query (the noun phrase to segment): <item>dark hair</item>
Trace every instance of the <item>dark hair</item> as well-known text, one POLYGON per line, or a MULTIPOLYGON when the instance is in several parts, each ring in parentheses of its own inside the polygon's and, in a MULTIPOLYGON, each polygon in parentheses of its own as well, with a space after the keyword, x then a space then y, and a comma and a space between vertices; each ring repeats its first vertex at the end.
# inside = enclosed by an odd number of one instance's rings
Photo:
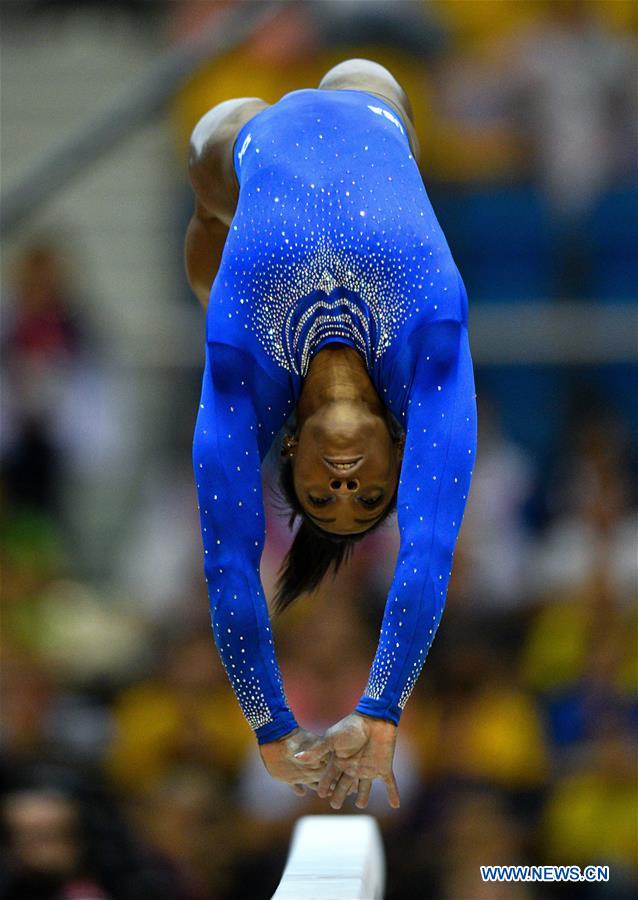
MULTIPOLYGON (((279 476, 280 495, 289 512, 288 526, 292 529, 298 517, 301 521, 293 542, 279 570, 273 606, 276 613, 280 614, 302 594, 316 588, 332 566, 335 576, 342 564, 348 561, 354 549, 355 544, 380 527, 396 509, 399 478, 392 497, 379 518, 372 526, 363 532, 345 535, 335 534, 323 529, 308 517, 299 500, 294 485, 292 465, 289 455, 282 458, 279 476)), ((403 432, 397 422, 388 416, 388 425, 393 441, 399 441, 403 432)))

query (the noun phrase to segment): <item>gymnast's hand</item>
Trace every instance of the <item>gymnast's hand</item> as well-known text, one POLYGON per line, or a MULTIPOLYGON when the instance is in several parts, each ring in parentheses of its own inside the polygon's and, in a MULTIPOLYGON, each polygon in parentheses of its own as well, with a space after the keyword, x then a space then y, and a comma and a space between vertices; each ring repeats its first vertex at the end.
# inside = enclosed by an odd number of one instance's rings
POLYGON ((314 768, 326 760, 326 752, 330 753, 327 763, 317 785, 317 792, 320 797, 328 797, 333 808, 340 809, 347 795, 356 792, 356 807, 366 808, 373 780, 380 778, 385 784, 390 805, 397 809, 401 803, 393 768, 393 759, 396 741, 397 728, 392 722, 352 713, 330 728, 325 734, 323 739, 310 748, 304 749, 296 754, 296 759, 314 768))
POLYGON ((259 748, 261 757, 268 772, 274 779, 289 783, 297 795, 304 796, 306 788, 316 790, 325 767, 330 752, 327 748, 323 753, 315 754, 312 762, 308 763, 297 758, 297 753, 305 751, 314 751, 317 745, 325 743, 323 738, 301 728, 297 728, 281 739, 263 744, 259 748))

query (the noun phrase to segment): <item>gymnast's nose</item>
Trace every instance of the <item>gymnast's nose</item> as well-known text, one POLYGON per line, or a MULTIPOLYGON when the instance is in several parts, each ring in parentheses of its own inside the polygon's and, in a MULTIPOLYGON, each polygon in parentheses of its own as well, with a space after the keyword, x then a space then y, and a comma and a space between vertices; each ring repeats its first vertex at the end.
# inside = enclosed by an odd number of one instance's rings
POLYGON ((353 478, 353 479, 342 480, 338 479, 332 479, 330 482, 330 488, 333 492, 340 493, 351 493, 357 491, 359 488, 359 481, 353 478))

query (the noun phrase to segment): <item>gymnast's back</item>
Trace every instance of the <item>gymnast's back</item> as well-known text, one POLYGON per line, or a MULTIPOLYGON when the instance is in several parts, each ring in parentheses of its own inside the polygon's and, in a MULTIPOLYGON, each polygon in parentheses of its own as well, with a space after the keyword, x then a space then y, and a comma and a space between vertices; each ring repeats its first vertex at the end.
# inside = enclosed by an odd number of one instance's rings
MULTIPOLYGON (((293 90, 271 106, 259 100, 230 101, 210 112, 218 118, 217 140, 207 143, 217 154, 218 181, 204 184, 190 168, 195 188, 229 228, 207 310, 207 341, 231 346, 250 355, 265 373, 298 396, 299 382, 307 373, 310 359, 327 343, 337 341, 353 346, 365 357, 370 374, 379 389, 387 379, 380 370, 411 347, 410 340, 424 326, 440 319, 466 323, 467 301, 461 279, 428 198, 415 157, 415 141, 411 121, 399 94, 393 98, 366 90, 341 87, 353 80, 341 77, 331 81, 328 73, 329 88, 293 90)), ((372 78, 353 82, 377 87, 372 78)), ((414 359, 400 367, 412 370, 414 359)), ((198 147, 196 130, 192 146, 198 147)))

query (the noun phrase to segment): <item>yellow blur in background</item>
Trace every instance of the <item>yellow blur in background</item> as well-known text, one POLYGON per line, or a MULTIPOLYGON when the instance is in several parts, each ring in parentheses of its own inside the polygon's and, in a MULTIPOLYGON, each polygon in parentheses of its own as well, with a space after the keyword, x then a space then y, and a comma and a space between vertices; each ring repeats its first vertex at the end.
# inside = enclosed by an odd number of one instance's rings
MULTIPOLYGON (((4 274, 1 475, 3 749, 2 794, 7 850, 0 897, 222 900, 269 898, 280 875, 294 819, 326 807, 268 779, 214 650, 204 588, 189 447, 201 375, 198 357, 176 353, 166 365, 149 354, 148 343, 173 348, 182 333, 200 340, 201 321, 180 269, 181 243, 192 200, 184 174, 190 129, 212 105, 235 96, 275 101, 287 91, 316 86, 327 68, 350 56, 373 58, 389 68, 409 93, 422 152, 422 174, 468 288, 471 305, 582 302, 635 305, 636 64, 637 6, 629 0, 442 0, 360 3, 288 2, 263 30, 187 78, 135 153, 97 164, 88 199, 74 186, 53 218, 37 220, 11 243, 4 274), (116 323, 154 277, 143 311, 116 323), (496 226, 499 258, 491 264, 487 237, 496 226), (117 252, 126 264, 100 266, 101 255, 117 252)), ((610 884, 566 887, 571 898, 624 900, 638 889, 636 758, 638 699, 636 640, 637 529, 635 365, 612 359, 605 365, 480 364, 477 368, 480 417, 479 456, 442 627, 400 727, 396 772, 404 801, 400 813, 390 813, 379 790, 370 806, 382 825, 389 861, 388 900, 554 897, 546 885, 521 884, 492 894, 480 883, 479 864, 610 865, 610 884)), ((70 81, 115 79, 139 55, 149 62, 243 4, 203 1, 84 3, 41 1, 3 11, 7 86, 3 123, 8 159, 16 171, 27 132, 52 106, 38 101, 37 67, 52 65, 61 118, 70 81), (34 80, 10 75, 26 57, 34 80)), ((321 731, 352 709, 365 685, 397 548, 397 529, 389 526, 360 545, 351 565, 275 623, 278 651, 290 704, 305 727, 321 731)), ((273 505, 261 573, 269 596, 291 535, 273 505)))

